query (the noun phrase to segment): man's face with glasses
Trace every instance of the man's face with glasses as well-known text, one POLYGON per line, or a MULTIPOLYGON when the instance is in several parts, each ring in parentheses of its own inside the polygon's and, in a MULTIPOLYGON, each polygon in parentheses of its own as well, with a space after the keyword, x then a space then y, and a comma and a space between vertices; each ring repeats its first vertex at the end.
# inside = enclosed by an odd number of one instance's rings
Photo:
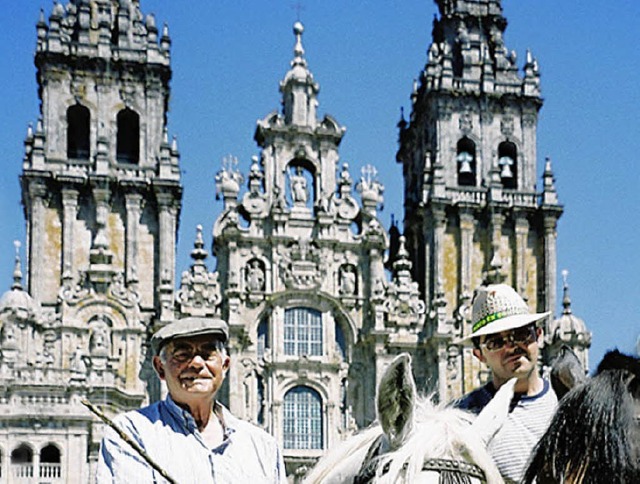
POLYGON ((537 342, 542 332, 534 323, 526 326, 480 337, 479 348, 474 349, 474 354, 492 370, 494 383, 499 386, 511 378, 515 377, 521 379, 528 378, 536 368, 539 350, 537 342))
POLYGON ((490 352, 496 352, 502 350, 506 345, 511 344, 512 346, 519 345, 529 345, 537 339, 536 329, 534 325, 530 325, 496 334, 487 335, 480 344, 485 349, 490 352))

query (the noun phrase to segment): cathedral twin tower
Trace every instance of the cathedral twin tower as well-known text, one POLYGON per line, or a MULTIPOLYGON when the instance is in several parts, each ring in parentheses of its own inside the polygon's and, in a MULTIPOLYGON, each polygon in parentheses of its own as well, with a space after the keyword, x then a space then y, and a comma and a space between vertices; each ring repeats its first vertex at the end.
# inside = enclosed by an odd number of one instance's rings
MULTIPOLYGON (((216 176, 216 187, 224 206, 213 228, 216 271, 208 270, 201 228, 197 230, 190 267, 179 276, 175 273, 175 250, 182 191, 177 144, 167 133, 171 42, 167 27, 159 29, 152 15, 143 16, 138 1, 76 0, 66 6, 56 3, 47 22, 43 14, 37 24, 36 58, 40 118, 27 132, 21 186, 27 228, 25 285, 18 253, 12 287, 0 298, 0 478, 47 477, 54 482, 91 482, 102 428, 79 402, 85 397, 111 415, 161 397, 163 391, 149 366, 148 335, 169 322, 187 316, 222 317, 229 321, 232 364, 223 396, 233 413, 262 426, 278 438, 291 476, 350 433, 374 420, 375 385, 388 362, 401 351, 411 352, 422 391, 436 391, 442 401, 457 397, 488 376, 467 348, 454 342, 470 330, 470 303, 474 288, 488 280, 507 281, 524 296, 533 312, 556 308, 556 224, 563 210, 557 198, 550 161, 545 163, 541 191, 536 189, 536 128, 541 101, 538 63, 528 52, 521 72, 503 40, 506 23, 499 0, 439 0, 427 62, 412 92, 410 117, 399 122, 400 140, 397 156, 404 178, 404 232, 384 229, 378 216, 384 188, 369 165, 356 178, 338 155, 345 129, 331 116, 317 117, 319 87, 305 60, 302 24, 295 23, 293 60, 280 85, 283 108, 258 121, 254 137, 260 150, 245 175, 230 156, 216 176)), ((546 324, 545 364, 563 343, 573 346, 585 364, 591 335, 571 310, 567 292, 563 316, 546 324)))

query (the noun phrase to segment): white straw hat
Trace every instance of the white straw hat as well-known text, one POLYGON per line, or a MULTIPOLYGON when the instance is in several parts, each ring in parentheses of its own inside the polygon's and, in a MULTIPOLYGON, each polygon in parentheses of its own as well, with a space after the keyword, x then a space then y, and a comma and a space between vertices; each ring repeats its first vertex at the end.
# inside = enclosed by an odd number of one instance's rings
POLYGON ((465 340, 483 335, 492 334, 517 328, 536 322, 548 316, 551 312, 537 313, 530 313, 528 306, 521 296, 511 287, 505 284, 491 284, 493 285, 482 286, 475 291, 472 309, 472 332, 461 340, 465 340))

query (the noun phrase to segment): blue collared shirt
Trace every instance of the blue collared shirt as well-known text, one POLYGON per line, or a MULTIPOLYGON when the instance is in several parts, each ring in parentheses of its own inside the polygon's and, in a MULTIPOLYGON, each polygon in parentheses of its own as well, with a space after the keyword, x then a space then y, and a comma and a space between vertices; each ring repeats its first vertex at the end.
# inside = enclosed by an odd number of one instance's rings
MULTIPOLYGON (((181 484, 234 483, 246 482, 254 484, 263 483, 283 484, 287 482, 282 457, 275 439, 260 428, 236 418, 224 407, 220 405, 225 426, 224 440, 219 446, 212 449, 206 445, 191 414, 180 407, 169 397, 144 408, 119 415, 113 420, 131 439, 138 443, 153 460, 163 468, 172 479, 181 484)), ((97 472, 97 483, 150 483, 167 481, 144 460, 132 447, 121 439, 113 429, 108 428, 101 444, 97 472)))

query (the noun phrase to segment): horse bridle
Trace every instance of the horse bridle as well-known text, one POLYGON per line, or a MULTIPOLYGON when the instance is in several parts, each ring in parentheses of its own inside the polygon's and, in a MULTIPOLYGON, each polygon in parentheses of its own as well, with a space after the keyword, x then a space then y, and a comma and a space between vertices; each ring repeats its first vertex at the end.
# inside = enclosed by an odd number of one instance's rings
MULTIPOLYGON (((484 471, 477 465, 463 461, 439 458, 428 458, 423 462, 422 471, 435 471, 440 473, 440 484, 467 484, 471 482, 469 478, 476 478, 485 484, 486 480, 484 471)), ((380 455, 384 436, 380 435, 371 445, 363 462, 361 469, 354 478, 353 484, 364 484, 369 483, 376 477, 377 459, 380 455)), ((381 473, 382 476, 389 471, 391 465, 391 461, 387 461, 383 466, 381 473)), ((402 468, 406 468, 406 462, 402 468)))

